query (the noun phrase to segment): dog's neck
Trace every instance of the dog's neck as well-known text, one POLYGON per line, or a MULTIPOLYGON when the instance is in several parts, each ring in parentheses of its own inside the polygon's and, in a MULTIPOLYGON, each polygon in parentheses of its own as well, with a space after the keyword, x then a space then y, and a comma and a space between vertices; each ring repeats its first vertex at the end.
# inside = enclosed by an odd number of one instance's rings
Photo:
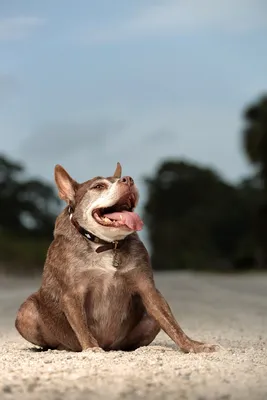
POLYGON ((96 247, 95 251, 98 253, 109 250, 114 250, 119 249, 122 245, 125 239, 109 242, 102 239, 101 239, 92 233, 83 228, 75 219, 73 215, 74 210, 73 209, 70 205, 68 208, 68 212, 70 220, 73 225, 78 232, 84 237, 88 240, 94 243, 99 244, 101 245, 97 247, 96 247))

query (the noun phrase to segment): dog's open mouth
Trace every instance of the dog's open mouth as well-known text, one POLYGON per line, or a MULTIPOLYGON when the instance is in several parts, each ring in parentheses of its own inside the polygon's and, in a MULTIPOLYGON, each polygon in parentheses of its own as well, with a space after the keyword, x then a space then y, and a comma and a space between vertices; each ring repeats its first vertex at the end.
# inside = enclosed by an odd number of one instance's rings
POLYGON ((128 196, 121 198, 117 203, 112 206, 105 208, 98 208, 93 211, 93 216, 96 221, 100 224, 105 226, 114 227, 120 227, 124 226, 134 231, 139 231, 143 228, 143 223, 141 219, 138 214, 133 211, 135 206, 136 200, 134 195, 128 195, 128 196))

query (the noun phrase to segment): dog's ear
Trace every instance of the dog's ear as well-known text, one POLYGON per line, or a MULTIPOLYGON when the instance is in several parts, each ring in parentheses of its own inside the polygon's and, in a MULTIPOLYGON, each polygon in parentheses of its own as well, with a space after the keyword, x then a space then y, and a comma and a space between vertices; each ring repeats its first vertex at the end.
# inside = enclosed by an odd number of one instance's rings
POLYGON ((118 162, 117 161, 117 166, 113 176, 115 178, 121 178, 122 172, 122 168, 120 163, 118 162))
POLYGON ((56 165, 55 168, 54 175, 56 184, 58 188, 58 192, 60 199, 61 199, 68 203, 73 202, 75 197, 75 193, 78 188, 78 183, 73 179, 70 176, 64 168, 60 165, 56 165))

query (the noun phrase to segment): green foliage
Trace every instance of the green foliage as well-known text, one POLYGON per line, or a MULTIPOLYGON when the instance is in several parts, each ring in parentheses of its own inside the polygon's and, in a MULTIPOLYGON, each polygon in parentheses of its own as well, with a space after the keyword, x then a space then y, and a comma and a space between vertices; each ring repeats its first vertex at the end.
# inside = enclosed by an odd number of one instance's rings
POLYGON ((0 228, 2 232, 9 231, 26 235, 32 235, 42 237, 50 237, 53 230, 55 216, 59 209, 59 200, 54 191, 53 187, 46 183, 36 179, 24 179, 24 168, 19 164, 11 162, 4 156, 0 156, 0 228))
POLYGON ((6 269, 11 272, 29 272, 36 269, 40 271, 43 266, 47 250, 53 234, 55 219, 59 209, 60 202, 52 186, 37 179, 27 179, 24 177, 25 171, 22 165, 11 161, 6 157, 2 155, 0 158, 0 258, 1 270, 6 269))
POLYGON ((263 196, 261 206, 258 208, 256 230, 257 242, 259 249, 259 255, 261 268, 267 269, 267 95, 264 95, 245 109, 244 114, 245 125, 243 132, 243 143, 246 155, 254 168, 259 179, 261 186, 263 196))
POLYGON ((42 238, 35 239, 31 237, 19 237, 13 234, 7 233, 3 234, 0 234, 0 270, 9 273, 20 275, 26 275, 41 274, 43 267, 50 240, 42 238))
POLYGON ((256 267, 267 269, 267 94, 245 109, 243 114, 244 124, 242 135, 244 150, 250 162, 255 168, 255 175, 235 185, 226 182, 212 170, 176 160, 163 162, 153 179, 147 179, 147 184, 149 195, 145 210, 145 220, 147 224, 152 248, 152 262, 155 269, 232 269, 239 270, 256 267))
POLYGON ((243 135, 244 148, 249 159, 264 175, 267 171, 267 105, 267 96, 263 96, 256 102, 250 106, 245 109, 244 113, 245 125, 243 135))
POLYGON ((225 182, 215 172, 207 168, 201 168, 191 163, 181 161, 171 160, 163 163, 159 168, 154 178, 146 180, 149 194, 145 209, 144 218, 148 228, 150 241, 152 248, 152 263, 155 270, 165 269, 227 269, 252 267, 251 263, 254 257, 255 240, 253 234, 253 226, 255 218, 255 211, 260 204, 261 192, 256 181, 252 179, 242 182, 237 187, 225 182))

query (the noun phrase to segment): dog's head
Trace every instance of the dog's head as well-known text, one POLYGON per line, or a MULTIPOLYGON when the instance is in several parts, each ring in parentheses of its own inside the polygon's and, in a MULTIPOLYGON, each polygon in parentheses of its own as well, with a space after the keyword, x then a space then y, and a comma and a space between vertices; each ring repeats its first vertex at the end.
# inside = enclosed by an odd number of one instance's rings
POLYGON ((140 218, 134 211, 139 199, 139 194, 136 186, 133 180, 130 176, 121 177, 121 165, 117 162, 117 167, 112 177, 96 177, 90 180, 80 184, 73 179, 62 166, 56 164, 55 171, 55 179, 59 193, 59 197, 74 209, 73 216, 81 226, 101 239, 108 241, 120 240, 124 238, 135 231, 138 231, 142 229, 143 224, 140 218))

